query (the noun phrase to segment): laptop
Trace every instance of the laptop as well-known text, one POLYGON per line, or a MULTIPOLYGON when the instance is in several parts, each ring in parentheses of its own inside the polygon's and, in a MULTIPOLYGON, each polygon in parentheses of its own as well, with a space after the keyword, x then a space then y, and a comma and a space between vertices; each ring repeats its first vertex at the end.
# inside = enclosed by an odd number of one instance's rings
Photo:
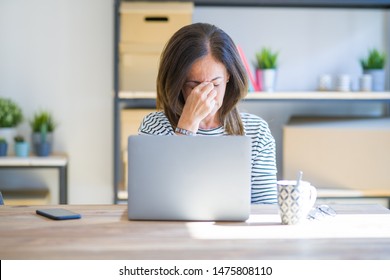
POLYGON ((198 136, 193 137, 179 136, 158 136, 136 135, 128 137, 128 219, 133 220, 170 220, 193 221, 243 221, 249 218, 250 211, 251 179, 251 138, 244 136, 222 136, 218 137, 198 136))

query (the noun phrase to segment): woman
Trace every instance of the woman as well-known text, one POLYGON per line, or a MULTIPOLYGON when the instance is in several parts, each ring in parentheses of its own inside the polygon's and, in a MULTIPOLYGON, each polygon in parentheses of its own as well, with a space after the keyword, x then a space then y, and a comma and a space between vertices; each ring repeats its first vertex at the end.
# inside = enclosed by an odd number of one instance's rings
POLYGON ((258 117, 251 114, 238 112, 237 104, 248 92, 247 76, 233 41, 225 32, 213 25, 201 23, 196 23, 184 27, 177 31, 168 42, 161 56, 157 82, 157 107, 164 111, 149 114, 144 119, 139 129, 139 134, 191 136, 196 135, 218 136, 227 135, 246 135, 252 137, 252 178, 251 203, 276 203, 276 183, 275 142, 265 121, 258 117))

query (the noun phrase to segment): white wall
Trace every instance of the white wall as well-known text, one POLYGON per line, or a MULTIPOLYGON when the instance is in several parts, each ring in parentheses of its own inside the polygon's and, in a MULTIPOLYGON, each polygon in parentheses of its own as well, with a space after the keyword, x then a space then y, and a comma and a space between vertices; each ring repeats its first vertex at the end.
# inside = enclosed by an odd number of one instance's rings
MULTIPOLYGON (((30 119, 35 109, 50 109, 60 124, 55 132, 54 150, 66 152, 69 156, 69 203, 112 203, 112 157, 113 143, 112 139, 113 93, 113 0, 33 0, 1 0, 0 8, 0 96, 12 97, 21 106, 26 117, 30 119)), ((57 202, 58 189, 56 171, 22 174, 28 184, 47 184, 52 190, 53 203, 57 202)), ((9 172, 1 171, 0 176, 0 184, 24 184, 21 178, 14 179, 11 175, 20 175, 21 172, 9 172)), ((26 122, 18 130, 29 137, 30 129, 26 122)))
MULTIPOLYGON (((113 79, 113 0, 1 0, 0 8, 0 95, 14 98, 22 107, 26 116, 30 117, 37 108, 48 108, 53 111, 60 124, 55 134, 56 139, 55 150, 68 152, 70 158, 69 183, 69 203, 112 203, 113 149, 112 97, 113 79)), ((254 60, 254 53, 264 45, 280 50, 280 68, 278 84, 278 90, 312 90, 316 88, 317 76, 323 73, 337 74, 348 73, 357 79, 361 72, 358 61, 371 46, 390 50, 388 12, 373 10, 281 8, 227 8, 195 7, 193 22, 201 21, 215 23, 229 33, 237 43, 241 45, 249 59, 254 60)), ((278 166, 281 161, 281 128, 292 114, 366 114, 378 114, 378 105, 324 103, 320 105, 286 102, 281 104, 269 103, 244 104, 243 109, 253 112, 263 117, 269 122, 278 144, 278 166)), ((42 182, 51 186, 56 199, 57 179, 53 170, 45 173, 24 174, 28 179, 18 178, 14 184, 26 181, 38 184, 42 182)), ((0 171, 0 183, 11 183, 13 172, 0 171)), ((20 128, 24 133, 29 134, 29 128, 26 124, 20 128)))
POLYGON ((325 73, 333 75, 348 74, 352 76, 357 87, 357 78, 362 72, 359 62, 360 58, 366 56, 368 49, 374 47, 385 50, 386 46, 386 11, 375 9, 341 9, 297 8, 244 8, 230 7, 222 8, 198 7, 195 11, 193 19, 196 22, 207 22, 215 24, 227 32, 237 44, 241 45, 249 61, 255 62, 255 53, 260 51, 262 47, 269 47, 280 52, 280 60, 277 90, 285 91, 306 90, 316 90, 318 76, 325 73))
MULTIPOLYGON (((353 80, 353 89, 357 89, 358 77, 363 73, 358 60, 367 55, 368 49, 376 47, 390 54, 388 36, 389 28, 388 11, 376 9, 335 9, 313 8, 247 8, 227 7, 223 8, 197 7, 194 12, 193 22, 206 22, 214 24, 226 31, 237 44, 241 45, 249 61, 255 63, 255 53, 260 51, 262 47, 269 47, 280 52, 280 59, 276 89, 280 91, 316 91, 319 75, 328 73, 334 77, 341 74, 349 74, 353 80)), ((251 112, 264 118, 269 124, 276 141, 277 153, 278 177, 282 179, 282 159, 283 127, 292 115, 313 115, 348 116, 365 115, 374 116, 382 114, 382 106, 377 103, 364 104, 353 102, 267 102, 246 102, 241 106, 241 110, 251 112)))

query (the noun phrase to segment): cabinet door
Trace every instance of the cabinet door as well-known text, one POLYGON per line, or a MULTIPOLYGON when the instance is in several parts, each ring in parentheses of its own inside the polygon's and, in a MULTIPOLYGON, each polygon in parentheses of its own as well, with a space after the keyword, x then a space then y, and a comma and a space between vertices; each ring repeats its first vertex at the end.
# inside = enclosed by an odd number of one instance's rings
POLYGON ((157 111, 154 109, 125 109, 121 111, 121 144, 122 166, 122 170, 123 178, 121 186, 123 191, 127 189, 127 177, 128 179, 127 170, 127 163, 128 159, 127 150, 127 142, 129 135, 138 135, 138 129, 144 117, 148 114, 157 111))
POLYGON ((137 135, 138 133, 138 129, 144 117, 148 114, 156 111, 156 109, 124 109, 122 110, 121 111, 121 149, 122 151, 127 150, 127 142, 128 136, 133 135, 137 135))

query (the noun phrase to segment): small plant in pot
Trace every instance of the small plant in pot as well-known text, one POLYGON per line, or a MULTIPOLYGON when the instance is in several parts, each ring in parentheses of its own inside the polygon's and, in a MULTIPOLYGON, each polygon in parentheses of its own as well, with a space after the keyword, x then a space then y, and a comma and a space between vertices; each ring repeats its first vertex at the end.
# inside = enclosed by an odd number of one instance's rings
POLYGON ((15 145, 14 147, 15 151, 15 155, 18 157, 28 157, 29 155, 29 143, 25 141, 24 137, 20 135, 18 135, 14 137, 15 145))
POLYGON ((258 69, 256 75, 259 83, 264 91, 271 92, 275 90, 276 78, 276 72, 279 53, 273 51, 269 48, 263 48, 260 52, 256 53, 257 65, 258 69))
POLYGON ((379 52, 376 48, 369 50, 367 58, 360 59, 360 63, 362 67, 364 74, 368 74, 372 76, 372 87, 373 91, 384 91, 385 83, 385 75, 384 70, 386 62, 386 54, 383 52, 379 52))
POLYGON ((7 154, 8 144, 5 138, 0 138, 0 157, 8 155, 7 154))
POLYGON ((0 97, 0 137, 5 139, 8 145, 8 151, 13 150, 14 146, 14 138, 17 133, 16 128, 23 120, 23 116, 22 111, 18 104, 11 100, 12 99, 4 98, 0 97))
POLYGON ((20 108, 16 103, 9 99, 3 98, 0 97, 0 128, 10 128, 15 127, 23 121, 23 116, 22 112, 20 108))
POLYGON ((31 122, 30 122, 33 134, 32 136, 34 148, 35 153, 39 156, 46 156, 50 155, 52 151, 53 139, 53 133, 56 127, 54 120, 51 113, 47 111, 38 111, 34 116, 31 122))

